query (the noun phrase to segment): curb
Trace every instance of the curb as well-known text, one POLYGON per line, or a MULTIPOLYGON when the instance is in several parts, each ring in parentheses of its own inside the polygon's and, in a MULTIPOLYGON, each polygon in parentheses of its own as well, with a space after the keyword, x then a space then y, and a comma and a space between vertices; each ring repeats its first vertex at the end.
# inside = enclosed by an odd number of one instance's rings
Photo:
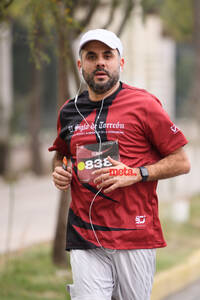
POLYGON ((193 252, 193 254, 187 259, 186 259, 185 263, 172 268, 166 271, 159 273, 155 276, 152 292, 151 300, 161 300, 170 295, 180 290, 186 286, 200 277, 200 250, 193 252))

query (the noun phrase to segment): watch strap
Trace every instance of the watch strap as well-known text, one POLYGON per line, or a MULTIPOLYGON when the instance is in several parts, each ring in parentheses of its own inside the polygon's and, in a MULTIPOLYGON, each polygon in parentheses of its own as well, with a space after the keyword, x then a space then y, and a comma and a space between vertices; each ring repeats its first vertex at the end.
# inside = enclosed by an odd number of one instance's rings
POLYGON ((147 180, 149 175, 148 170, 146 167, 142 166, 140 168, 139 166, 141 177, 142 175, 142 182, 148 181, 147 180))

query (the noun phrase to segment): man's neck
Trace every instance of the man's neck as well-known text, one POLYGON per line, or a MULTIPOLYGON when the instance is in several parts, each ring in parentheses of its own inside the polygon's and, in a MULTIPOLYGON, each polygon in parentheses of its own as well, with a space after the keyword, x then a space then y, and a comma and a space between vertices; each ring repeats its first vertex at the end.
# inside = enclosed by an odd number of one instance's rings
POLYGON ((111 95, 119 88, 120 84, 119 80, 110 90, 105 93, 101 94, 97 94, 91 90, 88 86, 88 91, 90 100, 96 102, 101 101, 101 100, 106 98, 111 95))

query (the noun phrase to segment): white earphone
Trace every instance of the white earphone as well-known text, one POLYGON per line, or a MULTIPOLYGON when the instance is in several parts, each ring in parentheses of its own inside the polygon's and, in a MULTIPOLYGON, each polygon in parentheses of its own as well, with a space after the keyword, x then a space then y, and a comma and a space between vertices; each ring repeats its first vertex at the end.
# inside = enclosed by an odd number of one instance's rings
POLYGON ((81 81, 83 81, 84 80, 83 75, 82 67, 80 67, 79 72, 81 81))

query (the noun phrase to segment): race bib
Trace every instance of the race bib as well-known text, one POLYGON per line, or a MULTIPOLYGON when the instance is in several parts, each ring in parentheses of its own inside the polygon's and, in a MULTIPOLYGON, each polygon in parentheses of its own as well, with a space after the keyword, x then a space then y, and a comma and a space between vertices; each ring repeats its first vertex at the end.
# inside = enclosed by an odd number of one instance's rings
POLYGON ((88 182, 92 181, 96 177, 91 173, 97 169, 108 167, 112 166, 107 157, 109 156, 115 160, 120 160, 119 155, 118 142, 116 141, 108 141, 100 144, 97 143, 95 144, 82 145, 82 146, 77 145, 76 153, 77 161, 77 170, 80 181, 84 182, 88 182))

